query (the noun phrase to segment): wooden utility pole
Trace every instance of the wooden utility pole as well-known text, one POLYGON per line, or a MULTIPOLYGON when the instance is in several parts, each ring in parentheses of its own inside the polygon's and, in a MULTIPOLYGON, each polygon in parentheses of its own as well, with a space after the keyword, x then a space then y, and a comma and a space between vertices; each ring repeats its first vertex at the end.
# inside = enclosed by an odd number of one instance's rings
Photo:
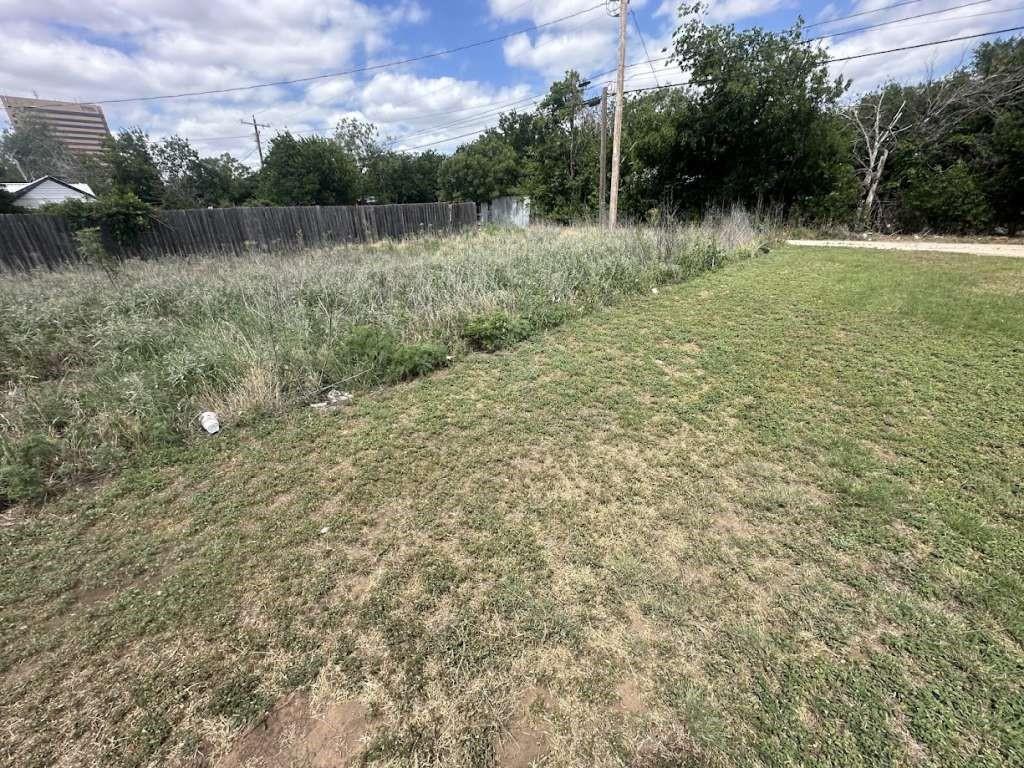
POLYGON ((603 226, 607 221, 607 150, 606 146, 608 129, 607 124, 607 102, 608 90, 606 86, 601 90, 600 115, 599 194, 599 224, 603 226))
MULTIPOLYGON (((260 162, 260 167, 262 168, 264 160, 260 135, 259 130, 260 127, 266 128, 270 128, 270 125, 257 123, 255 116, 253 114, 251 124, 253 128, 260 162)), ((241 123, 245 125, 250 125, 249 121, 242 120, 241 123)))
POLYGON ((615 114, 614 115, 610 201, 608 221, 609 229, 615 229, 617 221, 618 196, 620 173, 621 141, 621 131, 624 100, 624 84, 626 49, 627 22, 629 10, 628 5, 628 0, 620 0, 619 13, 619 40, 615 114))

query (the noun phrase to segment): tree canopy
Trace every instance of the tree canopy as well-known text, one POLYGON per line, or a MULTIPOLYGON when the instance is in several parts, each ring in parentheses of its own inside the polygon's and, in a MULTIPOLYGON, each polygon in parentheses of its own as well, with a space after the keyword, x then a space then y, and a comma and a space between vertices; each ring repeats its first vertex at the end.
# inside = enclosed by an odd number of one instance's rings
POLYGON ((356 202, 359 192, 359 170, 354 159, 336 141, 318 136, 296 138, 286 131, 273 138, 261 172, 260 189, 263 198, 277 205, 342 205, 356 202))

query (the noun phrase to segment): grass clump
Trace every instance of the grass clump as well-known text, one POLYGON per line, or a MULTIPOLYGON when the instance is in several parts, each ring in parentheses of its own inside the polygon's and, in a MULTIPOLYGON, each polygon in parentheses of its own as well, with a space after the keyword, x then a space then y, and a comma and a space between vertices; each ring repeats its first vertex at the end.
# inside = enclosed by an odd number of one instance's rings
POLYGON ((6 464, 0 479, 0 506, 57 490, 75 478, 107 472, 141 450, 179 444, 195 433, 198 413, 213 409, 227 427, 302 403, 342 379, 348 388, 371 387, 413 378, 436 369, 464 351, 499 349, 538 331, 669 282, 679 281, 752 253, 757 235, 748 222, 738 227, 735 215, 701 226, 609 232, 588 227, 469 232, 451 238, 339 247, 285 255, 136 262, 120 264, 115 285, 101 263, 76 265, 61 271, 0 276, 0 377, 7 393, 0 410, 0 447, 6 464))

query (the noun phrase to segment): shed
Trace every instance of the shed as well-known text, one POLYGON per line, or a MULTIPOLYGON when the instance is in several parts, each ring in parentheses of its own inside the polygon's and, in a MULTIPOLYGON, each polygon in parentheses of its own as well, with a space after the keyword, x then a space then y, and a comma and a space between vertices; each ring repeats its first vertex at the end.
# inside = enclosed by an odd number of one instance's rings
POLYGON ((529 197, 503 196, 479 205, 479 223, 491 223, 505 226, 526 227, 530 224, 530 201, 529 197))
POLYGON ((84 183, 69 183, 52 176, 45 176, 30 182, 18 183, 0 183, 0 188, 14 195, 14 205, 25 208, 35 209, 49 203, 60 203, 72 198, 85 201, 94 201, 96 197, 89 185, 84 183))

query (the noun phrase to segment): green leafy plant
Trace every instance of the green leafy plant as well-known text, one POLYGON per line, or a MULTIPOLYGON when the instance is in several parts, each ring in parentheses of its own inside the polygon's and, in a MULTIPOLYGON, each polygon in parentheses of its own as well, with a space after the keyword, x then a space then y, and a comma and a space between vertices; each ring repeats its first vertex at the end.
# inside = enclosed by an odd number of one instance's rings
POLYGON ((15 205, 15 196, 6 190, 0 189, 0 214, 8 214, 21 212, 15 205))
POLYGON ((470 319, 464 325, 461 334, 471 348, 479 351, 492 352, 506 348, 529 337, 535 330, 534 324, 524 318, 512 316, 503 312, 495 312, 470 319))
POLYGON ((76 249, 83 260, 101 268, 113 282, 120 271, 122 264, 121 260, 110 254, 103 244, 100 229, 96 227, 88 227, 74 231, 74 237, 76 249))
POLYGON ((0 503, 5 499, 12 501, 24 498, 43 496, 48 481, 54 473, 60 454, 58 447, 50 438, 40 432, 33 432, 17 443, 4 441, 2 453, 3 462, 0 466, 0 503))
POLYGON ((435 343, 406 344, 401 342, 395 334, 390 331, 373 326, 356 326, 341 344, 333 361, 333 376, 352 371, 358 372, 363 376, 383 382, 395 382, 426 374, 445 365, 447 361, 447 350, 443 345, 435 343))
POLYGON ((152 227, 154 219, 153 207, 131 192, 116 191, 100 198, 96 204, 96 213, 105 232, 122 247, 131 247, 138 244, 140 236, 152 227))
POLYGON ((59 203, 45 205, 40 209, 40 213, 64 218, 72 229, 76 231, 87 228, 99 228, 105 236, 122 248, 130 248, 138 244, 140 236, 150 229, 155 221, 154 208, 131 192, 114 191, 100 197, 94 203, 80 200, 69 200, 59 203))

